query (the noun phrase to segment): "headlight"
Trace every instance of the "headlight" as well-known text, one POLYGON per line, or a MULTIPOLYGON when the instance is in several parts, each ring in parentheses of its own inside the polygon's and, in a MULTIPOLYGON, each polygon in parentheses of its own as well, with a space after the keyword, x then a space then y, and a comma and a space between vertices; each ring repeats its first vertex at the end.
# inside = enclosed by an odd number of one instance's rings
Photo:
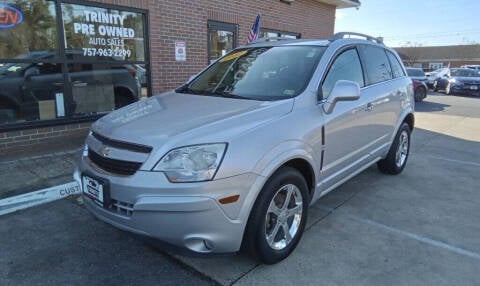
POLYGON ((226 149, 227 143, 216 143, 214 144, 207 144, 181 147, 170 151, 165 155, 161 159, 154 168, 153 171, 159 171, 164 172, 170 182, 195 182, 212 180, 218 169, 226 149))
POLYGON ((452 83, 459 84, 459 85, 463 83, 462 82, 455 78, 452 78, 448 80, 450 81, 448 82, 452 83))

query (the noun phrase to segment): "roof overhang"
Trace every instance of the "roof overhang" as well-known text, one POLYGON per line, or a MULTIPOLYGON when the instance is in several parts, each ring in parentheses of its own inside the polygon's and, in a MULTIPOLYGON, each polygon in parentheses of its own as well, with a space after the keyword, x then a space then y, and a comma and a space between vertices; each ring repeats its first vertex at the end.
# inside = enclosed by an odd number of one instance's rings
POLYGON ((337 9, 346 8, 360 7, 361 4, 359 0, 318 0, 316 1, 331 5, 336 6, 337 9))

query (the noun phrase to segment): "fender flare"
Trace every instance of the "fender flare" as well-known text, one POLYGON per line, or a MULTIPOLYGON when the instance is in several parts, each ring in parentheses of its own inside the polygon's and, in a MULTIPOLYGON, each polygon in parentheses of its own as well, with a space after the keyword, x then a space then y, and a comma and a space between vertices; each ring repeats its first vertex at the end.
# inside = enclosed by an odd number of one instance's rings
POLYGON ((399 116, 399 120, 397 121, 395 129, 391 136, 390 141, 390 143, 387 149, 386 149, 388 153, 388 150, 390 150, 391 146, 392 145, 396 135, 402 124, 407 118, 407 117, 411 115, 413 120, 412 129, 410 130, 412 133, 415 125, 415 118, 413 109, 409 108, 402 112, 401 116, 399 116))
POLYGON ((259 160, 255 166, 254 173, 259 175, 248 193, 240 210, 238 217, 245 219, 244 228, 248 222, 249 217, 256 200, 262 189, 270 177, 282 167, 286 163, 292 160, 299 159, 305 160, 312 167, 314 179, 315 183, 319 175, 319 167, 314 162, 318 162, 321 160, 315 160, 313 149, 308 145, 300 141, 292 141, 283 142, 272 149, 259 160))

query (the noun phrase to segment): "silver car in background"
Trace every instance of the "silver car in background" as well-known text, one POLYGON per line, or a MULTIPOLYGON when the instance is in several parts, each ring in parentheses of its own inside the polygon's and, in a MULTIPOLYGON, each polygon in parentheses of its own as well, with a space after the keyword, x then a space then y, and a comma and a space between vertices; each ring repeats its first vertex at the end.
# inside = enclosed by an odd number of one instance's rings
POLYGON ((227 253, 245 249, 265 264, 275 263, 287 257, 299 242, 305 228, 309 206, 338 186, 375 163, 383 173, 400 174, 407 162, 410 146, 410 134, 414 127, 414 104, 412 84, 396 52, 384 46, 381 41, 366 35, 353 34, 366 39, 348 38, 353 33, 340 33, 328 40, 292 40, 260 41, 248 46, 240 47, 219 59, 178 89, 137 102, 105 116, 94 123, 74 177, 82 187, 86 207, 98 218, 121 229, 161 241, 171 246, 199 253, 227 253))

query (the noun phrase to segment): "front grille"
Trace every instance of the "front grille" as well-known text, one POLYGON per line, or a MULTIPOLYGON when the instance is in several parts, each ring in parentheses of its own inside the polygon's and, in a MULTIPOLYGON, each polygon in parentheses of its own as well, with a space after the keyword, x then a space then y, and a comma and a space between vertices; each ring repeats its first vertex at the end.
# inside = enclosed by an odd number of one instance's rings
POLYGON ((142 163, 113 159, 99 155, 96 152, 89 148, 88 151, 88 156, 91 161, 99 167, 104 170, 114 174, 125 175, 132 175, 141 167, 142 163))
POLYGON ((107 208, 111 211, 120 215, 127 216, 131 216, 133 213, 133 204, 112 199, 111 202, 110 206, 107 208))
POLYGON ((149 146, 138 144, 121 141, 110 139, 99 134, 95 132, 92 132, 92 136, 105 145, 111 146, 116 148, 142 153, 147 153, 147 154, 151 152, 153 148, 149 146))

